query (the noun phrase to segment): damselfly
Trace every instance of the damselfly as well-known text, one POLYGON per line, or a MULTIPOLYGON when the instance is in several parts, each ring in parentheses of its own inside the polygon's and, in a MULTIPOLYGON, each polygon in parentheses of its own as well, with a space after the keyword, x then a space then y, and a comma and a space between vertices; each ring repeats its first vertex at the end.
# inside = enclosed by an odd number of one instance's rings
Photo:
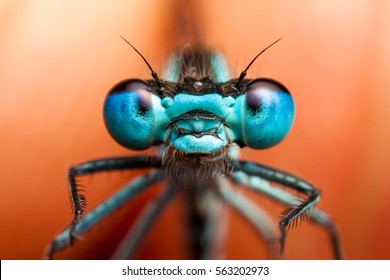
POLYGON ((231 80, 223 55, 201 49, 187 48, 171 57, 164 79, 160 78, 147 61, 130 43, 126 41, 142 58, 151 71, 152 80, 130 79, 120 82, 109 91, 104 106, 104 120, 110 135, 121 145, 131 150, 143 150, 153 146, 160 146, 160 153, 154 156, 134 156, 106 158, 88 161, 71 167, 68 174, 68 181, 74 217, 70 226, 53 240, 47 256, 52 259, 54 253, 67 247, 82 234, 144 190, 161 181, 166 181, 165 190, 143 213, 131 232, 124 240, 113 258, 126 258, 131 257, 140 241, 162 210, 178 192, 183 192, 186 201, 192 258, 203 259, 215 257, 213 247, 218 219, 214 205, 218 201, 223 201, 240 213, 254 225, 268 246, 270 257, 276 259, 275 244, 283 249, 287 228, 306 218, 325 228, 330 237, 335 258, 341 258, 338 237, 334 226, 328 215, 314 206, 321 199, 319 190, 306 181, 294 175, 259 163, 238 160, 238 150, 245 146, 255 149, 264 149, 274 146, 286 136, 292 125, 295 111, 292 96, 284 86, 275 80, 264 78, 246 79, 246 73, 260 54, 280 40, 277 40, 259 53, 248 65, 238 78, 231 80), (107 171, 142 168, 154 168, 150 173, 138 177, 99 206, 85 214, 86 200, 79 188, 76 178, 81 175, 107 171), (259 193, 287 206, 281 217, 278 230, 268 216, 260 208, 230 186, 229 182, 259 193), (298 192, 299 197, 284 189, 279 188, 273 184, 281 185, 298 192))

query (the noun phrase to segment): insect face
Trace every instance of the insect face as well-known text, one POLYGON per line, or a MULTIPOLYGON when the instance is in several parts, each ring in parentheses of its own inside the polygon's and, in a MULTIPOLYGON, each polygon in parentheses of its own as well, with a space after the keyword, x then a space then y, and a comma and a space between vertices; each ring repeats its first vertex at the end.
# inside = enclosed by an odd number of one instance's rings
POLYGON ((167 81, 161 81, 165 88, 157 88, 153 81, 125 80, 114 87, 107 96, 104 108, 104 114, 105 122, 109 132, 116 141, 127 148, 135 150, 142 150, 162 143, 189 154, 208 154, 220 151, 233 143, 257 149, 267 148, 277 144, 286 136, 290 129, 294 118, 294 106, 292 97, 284 86, 273 80, 269 79, 244 80, 238 89, 233 87, 235 80, 222 83, 218 83, 206 76, 201 79, 194 79, 192 87, 185 84, 167 81))

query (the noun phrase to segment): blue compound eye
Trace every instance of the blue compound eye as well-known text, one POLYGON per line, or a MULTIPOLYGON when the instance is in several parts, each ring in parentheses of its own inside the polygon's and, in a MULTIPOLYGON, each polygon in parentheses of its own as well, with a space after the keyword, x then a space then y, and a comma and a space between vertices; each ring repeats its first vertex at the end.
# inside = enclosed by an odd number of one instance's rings
POLYGON ((243 139, 245 144, 250 147, 256 149, 264 149, 275 145, 281 141, 287 134, 291 128, 294 117, 294 105, 292 97, 286 88, 276 81, 269 79, 256 79, 249 84, 246 89, 243 114, 243 139))
POLYGON ((110 134, 118 143, 127 148, 135 150, 142 150, 148 148, 153 144, 154 124, 154 117, 152 105, 152 95, 149 90, 149 85, 141 80, 131 79, 119 83, 111 89, 106 98, 104 106, 104 118, 106 126, 110 134))

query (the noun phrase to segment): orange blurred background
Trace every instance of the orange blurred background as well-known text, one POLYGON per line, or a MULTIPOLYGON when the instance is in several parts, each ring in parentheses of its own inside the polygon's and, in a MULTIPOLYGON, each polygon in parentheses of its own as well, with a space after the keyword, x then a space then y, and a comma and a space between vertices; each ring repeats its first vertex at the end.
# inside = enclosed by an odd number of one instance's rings
MULTIPOLYGON (((319 205, 333 217, 340 231, 346 259, 390 259, 390 226, 388 222, 387 204, 390 200, 390 158, 390 80, 387 76, 390 70, 390 34, 389 1, 319 1, 217 1, 197 1, 193 7, 201 22, 203 40, 207 46, 224 52, 234 75, 238 74, 260 50, 282 36, 282 41, 265 53, 250 69, 247 77, 272 77, 287 86, 295 99, 297 115, 290 135, 279 145, 266 151, 243 150, 242 157, 282 168, 306 178, 322 189, 323 197, 319 205)), ((149 71, 142 61, 118 36, 124 36, 139 49, 159 73, 175 41, 175 1, 112 1, 106 4, 95 1, 21 1, 8 0, 0 2, 0 156, 1 195, 0 200, 0 259, 39 259, 52 238, 72 220, 66 184, 66 172, 70 165, 98 157, 133 154, 116 144, 107 134, 102 117, 102 107, 106 93, 118 81, 131 77, 150 78, 149 71)), ((160 191, 158 186, 140 196, 85 235, 73 248, 58 254, 57 258, 94 259, 108 259, 111 252, 144 205, 160 191)), ((185 239, 180 216, 180 203, 176 200, 164 213, 139 248, 137 257, 150 259, 185 258, 185 239)), ((312 224, 307 222, 288 232, 285 258, 294 259, 324 259, 332 257, 326 233, 312 224)), ((230 220, 224 248, 225 257, 231 259, 265 258, 263 247, 255 232, 235 213, 229 212, 230 220)), ((82 178, 87 190, 89 209, 101 202, 138 172, 112 172, 82 178)), ((283 209, 264 199, 248 194, 276 215, 283 209)))

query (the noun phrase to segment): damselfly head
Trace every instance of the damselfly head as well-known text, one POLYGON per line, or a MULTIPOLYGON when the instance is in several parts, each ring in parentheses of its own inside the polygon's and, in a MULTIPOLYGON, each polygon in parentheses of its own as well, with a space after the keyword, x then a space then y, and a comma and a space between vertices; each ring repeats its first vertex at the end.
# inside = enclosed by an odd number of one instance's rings
POLYGON ((180 178, 212 178, 228 174, 231 169, 229 150, 231 146, 250 147, 256 149, 264 149, 275 145, 285 137, 290 129, 294 116, 294 106, 292 98, 287 89, 276 81, 269 79, 245 79, 247 70, 262 53, 280 40, 279 39, 261 51, 247 66, 238 79, 231 79, 224 57, 220 54, 202 49, 186 49, 173 55, 170 61, 165 79, 161 79, 142 55, 130 43, 126 41, 143 59, 151 71, 153 79, 144 81, 137 79, 126 80, 113 87, 107 97, 104 109, 105 122, 109 132, 116 141, 129 149, 140 150, 163 144, 163 164, 170 177, 176 180, 180 178))

